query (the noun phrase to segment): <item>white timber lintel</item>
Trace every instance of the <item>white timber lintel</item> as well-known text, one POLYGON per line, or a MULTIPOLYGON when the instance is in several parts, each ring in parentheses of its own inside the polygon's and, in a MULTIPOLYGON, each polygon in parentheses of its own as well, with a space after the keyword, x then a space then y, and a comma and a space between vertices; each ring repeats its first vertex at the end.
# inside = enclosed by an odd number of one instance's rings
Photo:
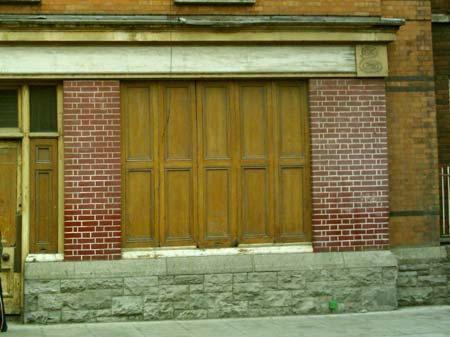
POLYGON ((387 75, 387 56, 385 44, 360 48, 358 55, 355 50, 356 45, 283 45, 202 45, 155 45, 151 46, 135 45, 83 45, 79 46, 69 45, 0 45, 0 78, 15 79, 39 77, 58 78, 66 78, 72 75, 95 78, 99 75, 103 78, 132 77, 156 77, 241 76, 285 76, 307 74, 322 76, 339 74, 348 77, 382 77, 387 75), (366 66, 358 68, 358 62, 364 62, 366 66))

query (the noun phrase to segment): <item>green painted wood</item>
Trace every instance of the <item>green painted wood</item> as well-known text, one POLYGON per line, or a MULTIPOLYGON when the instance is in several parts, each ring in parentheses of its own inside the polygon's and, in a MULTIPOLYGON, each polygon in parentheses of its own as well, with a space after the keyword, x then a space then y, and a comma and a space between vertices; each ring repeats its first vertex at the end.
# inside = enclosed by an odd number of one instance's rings
POLYGON ((30 86, 30 132, 53 132, 57 131, 57 107, 56 86, 30 86))

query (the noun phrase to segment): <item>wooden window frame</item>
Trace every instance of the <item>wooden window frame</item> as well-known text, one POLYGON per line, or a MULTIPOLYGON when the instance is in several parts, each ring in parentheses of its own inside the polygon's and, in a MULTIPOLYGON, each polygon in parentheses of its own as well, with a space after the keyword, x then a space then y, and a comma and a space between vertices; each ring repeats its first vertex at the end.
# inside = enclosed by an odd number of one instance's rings
POLYGON ((23 112, 22 114, 23 106, 23 93, 22 86, 18 84, 13 84, 9 85, 4 85, 0 86, 0 90, 17 90, 18 120, 18 127, 10 127, 4 128, 0 127, 0 138, 19 138, 23 137, 23 112))
POLYGON ((21 186, 22 204, 22 254, 23 262, 30 253, 30 218, 31 214, 30 210, 31 202, 30 198, 31 188, 31 182, 30 143, 32 139, 57 139, 57 162, 58 166, 57 173, 57 210, 58 214, 57 219, 57 254, 63 254, 64 250, 64 151, 63 128, 63 87, 62 83, 53 81, 35 81, 24 84, 24 83, 13 82, 0 85, 0 89, 18 89, 18 128, 0 128, 0 140, 16 139, 21 141, 21 155, 22 159, 21 176, 22 188, 21 186), (29 85, 55 85, 57 92, 57 132, 30 132, 30 122, 29 85))

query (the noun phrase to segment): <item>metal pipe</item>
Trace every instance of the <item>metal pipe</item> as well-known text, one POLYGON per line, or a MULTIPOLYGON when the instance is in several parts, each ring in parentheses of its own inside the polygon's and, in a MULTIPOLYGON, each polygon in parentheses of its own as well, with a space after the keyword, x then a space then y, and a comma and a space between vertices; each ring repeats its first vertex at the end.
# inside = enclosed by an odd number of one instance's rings
POLYGON ((442 220, 442 235, 446 234, 445 233, 446 225, 445 206, 445 185, 444 172, 444 168, 443 165, 440 169, 441 187, 441 200, 442 220))
POLYGON ((449 235, 450 233, 450 165, 447 165, 447 203, 448 201, 447 208, 447 221, 448 223, 446 227, 446 234, 449 235))

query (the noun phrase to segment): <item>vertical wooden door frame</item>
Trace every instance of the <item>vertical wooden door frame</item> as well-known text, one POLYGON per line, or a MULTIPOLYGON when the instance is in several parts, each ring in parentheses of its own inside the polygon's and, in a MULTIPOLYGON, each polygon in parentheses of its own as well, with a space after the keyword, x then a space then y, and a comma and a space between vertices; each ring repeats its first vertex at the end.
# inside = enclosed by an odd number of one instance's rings
MULTIPOLYGON (((30 123, 29 84, 19 83, 15 83, 2 85, 2 88, 15 88, 18 92, 18 127, 0 130, 0 139, 7 141, 17 141, 18 147, 18 174, 17 178, 18 190, 18 210, 20 210, 21 220, 18 236, 21 242, 15 245, 18 249, 19 265, 21 276, 21 292, 19 295, 22 309, 24 297, 23 281, 25 262, 30 250, 30 201, 31 183, 30 178, 31 174, 30 169, 30 138, 33 137, 30 133, 30 123)), ((56 85, 57 95, 57 132, 45 133, 35 133, 33 138, 53 138, 57 139, 58 147, 58 186, 57 190, 58 196, 57 202, 58 216, 58 228, 57 253, 62 254, 64 250, 64 169, 63 163, 64 159, 63 145, 64 141, 63 136, 63 85, 51 81, 51 85, 56 85)), ((49 84, 49 82, 36 82, 37 85, 43 84, 49 84)))
MULTIPOLYGON (((30 210, 30 142, 29 135, 30 125, 29 102, 29 88, 26 84, 21 87, 22 107, 18 114, 22 116, 22 130, 23 134, 22 143, 22 262, 22 272, 24 269, 26 256, 29 254, 29 232, 30 210)), ((24 288, 23 275, 22 278, 22 295, 24 292, 24 288)), ((21 296, 22 302, 25 296, 21 296)), ((23 307, 23 302, 22 303, 22 309, 23 307)))
MULTIPOLYGON (((22 259, 22 289, 21 293, 22 307, 23 309, 24 291, 23 274, 26 258, 30 252, 30 201, 31 183, 30 178, 31 174, 30 155, 30 116, 29 93, 29 84, 21 85, 20 92, 20 102, 21 108, 19 112, 19 120, 21 120, 22 135, 22 172, 21 176, 22 188, 22 259)), ((57 138, 57 159, 58 163, 57 176, 58 184, 57 191, 58 195, 57 200, 58 223, 57 254, 64 254, 64 148, 63 115, 63 85, 58 83, 56 87, 57 93, 57 136, 53 133, 43 134, 38 135, 44 138, 48 137, 57 138)))
POLYGON ((177 246, 183 243, 194 245, 198 242, 198 199, 197 150, 197 136, 196 131, 197 127, 196 108, 196 92, 195 81, 190 80, 188 81, 176 80, 178 81, 158 81, 159 92, 158 99, 158 115, 160 132, 158 141, 159 149, 159 187, 159 196, 160 200, 159 207, 160 244, 167 246, 177 246), (188 104, 190 110, 191 126, 190 138, 191 140, 191 159, 183 158, 179 159, 175 158, 168 158, 167 147, 169 144, 165 142, 168 132, 167 128, 169 120, 166 114, 167 103, 164 99, 165 90, 169 87, 183 87, 183 85, 187 88, 190 100, 188 104), (190 214, 191 218, 191 237, 168 240, 167 212, 168 202, 165 182, 167 177, 166 173, 170 171, 174 172, 190 171, 191 172, 190 191, 192 213, 190 214))
POLYGON ((57 109, 57 128, 56 132, 42 132, 30 133, 30 107, 29 103, 30 95, 29 83, 21 86, 21 110, 19 113, 22 119, 22 153, 23 163, 22 174, 23 184, 22 193, 23 197, 22 204, 22 252, 23 268, 26 257, 30 252, 30 213, 31 174, 30 170, 31 166, 30 160, 31 156, 30 149, 30 139, 45 138, 50 138, 57 139, 57 179, 58 183, 57 190, 57 226, 58 230, 57 239, 57 254, 64 254, 64 141, 63 112, 64 108, 63 101, 63 86, 61 83, 49 82, 36 82, 31 85, 56 85, 57 109))
POLYGON ((158 221, 159 201, 158 193, 159 187, 159 173, 158 150, 159 152, 158 137, 157 99, 159 92, 156 82, 137 81, 135 82, 129 82, 121 83, 121 159, 122 195, 122 202, 121 206, 122 212, 122 248, 127 249, 139 249, 159 246, 159 230, 158 221), (152 177, 153 191, 151 191, 151 196, 153 204, 152 212, 150 216, 150 220, 153 224, 153 228, 150 230, 152 239, 147 241, 129 241, 128 232, 129 221, 128 217, 127 202, 128 192, 127 192, 129 181, 128 172, 144 171, 151 171, 152 177), (144 88, 148 90, 149 95, 148 99, 149 115, 150 124, 153 129, 150 142, 151 158, 143 165, 136 166, 136 161, 128 161, 129 131, 128 115, 129 111, 128 100, 130 95, 129 91, 134 88, 144 88))
POLYGON ((234 125, 235 121, 235 114, 234 83, 230 78, 226 80, 212 80, 196 81, 197 123, 197 141, 198 155, 197 159, 198 171, 198 191, 197 195, 198 201, 198 244, 201 248, 208 247, 213 248, 218 246, 223 247, 231 246, 236 238, 237 207, 232 206, 237 204, 236 197, 236 174, 237 176, 236 165, 237 159, 233 152, 235 146, 236 138, 234 125), (228 120, 226 140, 229 146, 229 158, 208 158, 205 146, 208 142, 205 135, 207 123, 206 113, 204 103, 205 88, 226 88, 228 91, 227 103, 228 111, 228 120), (228 170, 228 185, 229 189, 228 202, 228 222, 229 236, 213 237, 208 237, 206 219, 206 191, 207 185, 205 172, 216 170, 228 170))
POLYGON ((237 177, 238 181, 237 186, 237 200, 239 201, 236 206, 238 210, 237 221, 237 236, 240 244, 259 244, 272 243, 275 241, 274 214, 273 203, 274 199, 273 182, 274 177, 273 150, 273 130, 271 129, 273 122, 272 82, 272 80, 262 79, 253 79, 249 80, 243 79, 234 81, 235 89, 236 122, 235 126, 236 130, 237 144, 235 151, 236 162, 237 177), (265 119, 266 145, 266 153, 264 157, 258 158, 247 158, 244 153, 243 148, 243 117, 241 99, 243 98, 241 91, 247 85, 263 88, 265 103, 265 119), (267 198, 265 201, 267 205, 266 216, 267 225, 266 230, 267 235, 263 236, 245 237, 243 222, 245 213, 244 196, 243 198, 245 185, 244 176, 245 170, 253 170, 256 169, 264 169, 266 176, 266 190, 267 198))

